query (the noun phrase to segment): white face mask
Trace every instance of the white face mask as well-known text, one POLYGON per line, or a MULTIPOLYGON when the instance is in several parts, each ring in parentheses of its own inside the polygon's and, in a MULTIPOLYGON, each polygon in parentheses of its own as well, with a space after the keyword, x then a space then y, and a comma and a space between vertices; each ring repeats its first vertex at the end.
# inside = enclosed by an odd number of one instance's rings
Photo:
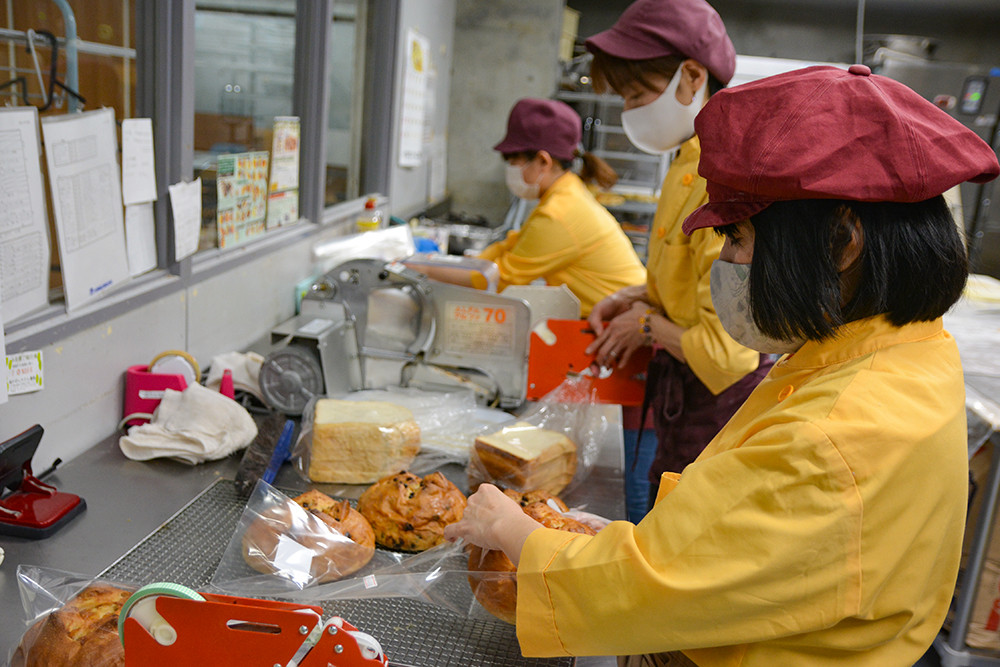
POLYGON ((508 189, 517 197, 530 200, 539 198, 540 187, 538 183, 528 183, 524 180, 523 167, 518 165, 507 164, 505 177, 508 189))
POLYGON ((622 126, 629 140, 640 150, 653 154, 666 153, 695 136, 694 120, 703 105, 707 89, 707 79, 694 95, 691 103, 685 106, 677 100, 676 95, 683 67, 679 67, 664 91, 653 101, 643 106, 624 111, 621 116, 622 126))
POLYGON ((778 339, 768 336, 758 328, 751 315, 748 285, 750 269, 750 264, 736 264, 716 259, 711 266, 711 294, 713 305, 723 327, 730 336, 739 343, 749 348, 763 353, 780 354, 794 352, 802 346, 804 339, 786 340, 778 339))

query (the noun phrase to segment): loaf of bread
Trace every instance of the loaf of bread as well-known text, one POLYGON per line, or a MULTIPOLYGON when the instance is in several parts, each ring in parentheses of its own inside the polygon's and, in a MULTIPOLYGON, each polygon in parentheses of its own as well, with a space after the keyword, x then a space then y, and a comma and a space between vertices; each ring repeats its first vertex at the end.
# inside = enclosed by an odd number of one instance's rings
MULTIPOLYGON (((484 608, 498 618, 511 624, 515 624, 517 591, 515 566, 503 552, 498 550, 485 550, 473 545, 469 553, 468 569, 471 573, 468 578, 474 595, 484 608)), ((519 503, 532 494, 540 499, 522 506, 523 511, 546 527, 564 531, 588 535, 596 534, 595 530, 571 518, 565 516, 551 506, 567 507, 561 500, 542 491, 534 490, 523 495, 507 489, 504 493, 519 503)))
POLYGON ((96 584, 87 587, 63 606, 42 618, 26 631, 11 660, 11 667, 124 667, 124 652, 118 633, 118 617, 123 605, 131 595, 130 591, 107 585, 96 584))
POLYGON ((350 401, 331 399, 319 399, 315 406, 308 476, 312 481, 330 483, 371 483, 395 471, 407 468, 420 449, 420 429, 411 411, 406 407, 383 401, 350 401))
POLYGON ((296 519, 295 513, 286 505, 275 506, 264 512, 249 526, 242 539, 242 551, 244 559, 253 569, 268 574, 280 573, 288 569, 279 560, 279 548, 293 541, 310 552, 309 577, 320 583, 336 580, 353 573, 365 566, 373 557, 375 550, 374 534, 368 521, 345 500, 338 501, 313 489, 292 500, 321 521, 333 531, 317 531, 315 527, 296 519))
POLYGON ((577 446, 561 432, 539 428, 526 422, 518 422, 494 433, 476 438, 473 455, 469 468, 470 488, 477 488, 479 483, 486 482, 495 483, 502 487, 518 490, 532 489, 557 494, 567 486, 575 474, 577 459, 577 446))
POLYGON ((432 473, 423 478, 405 471, 401 471, 380 480, 364 491, 358 501, 358 510, 371 522, 377 544, 389 549, 413 552, 423 551, 443 542, 444 526, 461 520, 467 503, 466 498, 458 488, 439 472, 432 473))

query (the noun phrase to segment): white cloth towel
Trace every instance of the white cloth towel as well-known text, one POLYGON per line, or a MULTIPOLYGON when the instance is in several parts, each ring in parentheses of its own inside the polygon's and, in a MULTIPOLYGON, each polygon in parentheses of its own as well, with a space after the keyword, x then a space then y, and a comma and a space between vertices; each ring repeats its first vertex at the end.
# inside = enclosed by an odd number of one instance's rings
POLYGON ((167 389, 150 423, 131 427, 126 435, 120 438, 119 445, 124 455, 133 460, 147 460, 160 457, 171 457, 191 464, 220 459, 250 444, 257 435, 256 424, 245 408, 229 398, 198 384, 191 384, 182 392, 167 389))
POLYGON ((263 402, 263 398, 259 384, 259 376, 264 357, 254 352, 242 353, 235 351, 214 356, 211 361, 205 386, 218 392, 225 369, 232 371, 234 389, 248 392, 263 402))

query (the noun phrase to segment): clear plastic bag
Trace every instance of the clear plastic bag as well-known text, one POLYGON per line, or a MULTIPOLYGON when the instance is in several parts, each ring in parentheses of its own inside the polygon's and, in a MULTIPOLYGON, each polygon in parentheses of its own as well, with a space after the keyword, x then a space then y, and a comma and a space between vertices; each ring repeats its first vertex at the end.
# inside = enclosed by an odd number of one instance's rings
POLYGON ((135 586, 62 571, 21 564, 17 569, 17 579, 27 627, 18 645, 9 656, 10 667, 122 667, 124 663, 124 651, 118 633, 118 611, 134 590, 135 586), (91 627, 84 638, 73 639, 68 635, 62 618, 66 615, 72 615, 77 623, 91 627))
MULTIPOLYGON (((381 390, 365 390, 351 393, 338 398, 348 401, 380 401, 405 407, 412 412, 420 433, 420 447, 415 457, 398 456, 387 459, 378 478, 404 469, 422 476, 449 463, 468 464, 471 446, 477 436, 495 425, 513 419, 507 413, 478 406, 473 391, 461 390, 446 392, 435 392, 412 388, 392 388, 381 390)), ((315 402, 313 398, 304 408, 300 434, 292 453, 293 464, 304 480, 327 482, 331 480, 311 480, 309 472, 311 467, 315 402)), ((394 434, 387 431, 382 434, 386 440, 394 439, 394 434)))
MULTIPOLYGON (((314 603, 326 600, 384 597, 400 597, 416 599, 474 620, 498 619, 514 624, 516 603, 516 569, 502 552, 482 550, 461 541, 445 543, 420 553, 400 559, 398 563, 373 571, 363 577, 352 578, 295 593, 291 600, 314 603)), ((608 519, 574 509, 565 512, 553 507, 562 514, 587 524, 596 532, 609 523, 608 519)))
POLYGON ((211 581, 214 587, 228 594, 250 597, 261 596, 283 596, 353 575, 363 574, 398 562, 402 555, 368 546, 360 545, 343 533, 328 519, 307 510, 264 481, 258 481, 211 581))
POLYGON ((531 436, 537 451, 527 451, 535 457, 529 458, 477 444, 471 450, 468 468, 470 492, 484 481, 521 492, 541 489, 556 494, 571 490, 587 478, 597 459, 601 443, 609 437, 609 431, 615 428, 598 402, 592 379, 585 376, 572 376, 565 380, 512 423, 490 432, 489 436, 508 441, 531 436), (573 446, 572 450, 553 433, 565 436, 573 446), (530 433, 539 430, 550 433, 544 434, 530 433))

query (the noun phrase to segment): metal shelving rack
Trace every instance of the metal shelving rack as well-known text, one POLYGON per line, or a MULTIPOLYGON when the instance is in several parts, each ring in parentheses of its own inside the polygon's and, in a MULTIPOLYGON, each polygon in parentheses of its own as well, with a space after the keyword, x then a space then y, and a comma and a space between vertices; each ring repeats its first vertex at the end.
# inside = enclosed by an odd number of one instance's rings
MULTIPOLYGON (((582 142, 586 150, 607 161, 619 174, 619 181, 611 192, 647 195, 652 198, 657 197, 667 169, 675 154, 652 155, 640 151, 630 144, 620 124, 620 117, 625 102, 620 96, 582 91, 569 91, 561 90, 556 93, 555 97, 571 106, 580 114, 583 125, 582 142)), ((604 204, 623 224, 637 229, 625 229, 641 258, 645 259, 648 234, 656 208, 655 201, 644 202, 626 199, 622 204, 604 204)))
POLYGON ((988 549, 1000 499, 1000 432, 993 431, 989 439, 993 447, 990 468, 984 490, 986 495, 977 521, 966 567, 964 571, 955 604, 955 613, 950 632, 941 632, 933 644, 940 658, 942 667, 1000 667, 1000 652, 969 647, 965 641, 980 578, 988 549))

